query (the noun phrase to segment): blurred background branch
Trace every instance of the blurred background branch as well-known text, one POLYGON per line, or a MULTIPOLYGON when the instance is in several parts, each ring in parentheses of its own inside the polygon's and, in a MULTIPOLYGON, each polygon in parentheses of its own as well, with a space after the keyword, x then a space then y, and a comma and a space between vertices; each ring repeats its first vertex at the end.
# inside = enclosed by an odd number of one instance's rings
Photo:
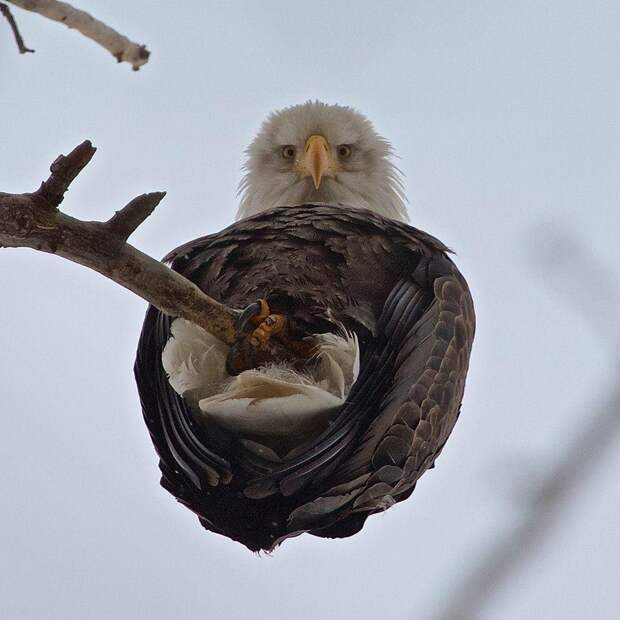
POLYGON ((620 287, 616 274, 600 262, 577 237, 555 225, 551 228, 538 231, 536 237, 535 259, 543 260, 548 267, 549 287, 565 299, 567 306, 581 315, 601 342, 609 351, 610 381, 594 392, 601 398, 591 399, 581 405, 573 415, 565 417, 576 425, 573 438, 562 451, 562 457, 538 480, 530 481, 531 487, 522 504, 522 510, 506 533, 478 553, 470 569, 455 587, 447 602, 434 617, 438 620, 472 620, 480 616, 491 599, 532 559, 560 521, 560 516, 569 512, 581 487, 588 483, 588 476, 594 473, 608 451, 617 443, 620 432, 620 383, 617 378, 620 372, 620 336, 617 323, 610 332, 609 317, 617 314, 620 287))

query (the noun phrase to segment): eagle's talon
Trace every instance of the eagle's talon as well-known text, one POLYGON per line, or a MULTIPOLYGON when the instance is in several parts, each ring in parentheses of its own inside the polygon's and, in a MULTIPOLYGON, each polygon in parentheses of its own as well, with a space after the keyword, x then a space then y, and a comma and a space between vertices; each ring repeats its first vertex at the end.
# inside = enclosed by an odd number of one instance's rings
POLYGON ((270 315, 270 309, 266 299, 260 299, 245 307, 237 319, 235 327, 238 333, 244 332, 249 322, 254 326, 258 325, 270 315))
POLYGON ((282 344, 271 338, 283 332, 288 323, 287 319, 284 315, 272 314, 266 299, 259 299, 242 310, 236 322, 236 341, 229 351, 226 361, 226 369, 229 375, 234 376, 247 369, 254 367, 271 359, 281 356, 282 344))
POLYGON ((249 305, 241 312, 236 324, 236 341, 229 351, 226 362, 226 369, 229 375, 235 376, 246 370, 275 360, 298 364, 301 360, 306 360, 314 355, 315 349, 309 342, 292 340, 290 323, 287 315, 272 313, 266 300, 261 299, 249 305))
POLYGON ((283 332, 286 327, 288 322, 286 316, 279 314, 270 314, 253 330, 250 342, 255 339, 262 345, 264 345, 274 336, 283 332))

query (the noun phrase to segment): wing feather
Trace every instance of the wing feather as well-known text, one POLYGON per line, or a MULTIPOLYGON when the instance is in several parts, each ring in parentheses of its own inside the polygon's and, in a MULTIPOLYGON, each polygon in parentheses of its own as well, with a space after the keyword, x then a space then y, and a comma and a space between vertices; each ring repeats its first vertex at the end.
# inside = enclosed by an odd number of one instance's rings
MULTIPOLYGON (((363 526, 363 519, 351 517, 356 512, 365 517, 409 496, 422 473, 433 465, 458 417, 474 331, 473 308, 467 286, 457 271, 441 275, 434 271, 435 280, 430 283, 433 297, 421 296, 418 283, 410 280, 399 283, 393 292, 400 301, 387 300, 381 322, 388 331, 385 346, 398 348, 391 371, 393 382, 376 409, 377 413, 362 434, 355 438, 355 448, 332 473, 327 482, 337 488, 346 488, 346 496, 337 513, 319 512, 322 502, 315 500, 311 511, 302 506, 291 515, 291 527, 308 529, 319 528, 314 534, 325 536, 348 535, 363 526), (404 300, 419 299, 419 303, 412 305, 404 300), (341 521, 350 521, 349 526, 341 521)), ((329 488, 318 497, 331 495, 329 488)))
POLYGON ((321 331, 338 322, 357 333, 361 349, 360 373, 337 417, 322 434, 290 460, 265 459, 233 438, 197 428, 187 405, 170 386, 161 364, 161 353, 170 335, 170 320, 153 308, 148 309, 138 350, 135 369, 145 419, 160 458, 162 485, 200 516, 203 526, 239 540, 252 549, 271 548, 287 537, 306 530, 321 536, 348 536, 361 529, 367 516, 409 496, 421 474, 434 464, 458 416, 474 331, 474 311, 467 285, 447 254, 448 248, 426 233, 360 209, 307 205, 303 207, 279 208, 241 221, 219 233, 192 241, 168 254, 165 260, 212 296, 238 307, 270 294, 308 328, 321 331))

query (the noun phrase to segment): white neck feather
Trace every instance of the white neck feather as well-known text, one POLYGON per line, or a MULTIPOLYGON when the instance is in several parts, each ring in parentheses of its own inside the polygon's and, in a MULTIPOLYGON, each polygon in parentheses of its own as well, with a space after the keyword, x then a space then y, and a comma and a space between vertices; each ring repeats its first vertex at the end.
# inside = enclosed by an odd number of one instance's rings
POLYGON ((364 208, 389 218, 407 222, 408 218, 402 186, 395 169, 383 172, 382 178, 374 179, 380 175, 366 176, 359 173, 342 174, 335 178, 325 178, 317 191, 309 178, 300 179, 293 173, 265 181, 255 171, 248 171, 240 185, 241 202, 236 216, 237 220, 252 216, 278 206, 295 206, 310 203, 320 203, 338 205, 344 205, 355 208, 364 208))

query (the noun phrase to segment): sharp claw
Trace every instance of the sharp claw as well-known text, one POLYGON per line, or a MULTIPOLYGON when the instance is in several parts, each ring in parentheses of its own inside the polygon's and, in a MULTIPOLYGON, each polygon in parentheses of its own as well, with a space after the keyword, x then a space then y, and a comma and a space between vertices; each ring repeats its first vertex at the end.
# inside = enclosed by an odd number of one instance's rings
POLYGON ((236 329, 238 333, 244 332, 248 323, 249 322, 258 317, 263 318, 269 315, 270 313, 269 307, 267 303, 263 298, 250 304, 243 309, 236 322, 236 329))
POLYGON ((225 366, 229 375, 234 376, 238 375, 245 369, 251 367, 247 355, 248 336, 250 336, 249 343, 253 348, 257 349, 261 344, 254 334, 254 326, 257 325, 269 315, 270 311, 268 303, 263 298, 246 306, 241 312, 236 321, 235 326, 237 334, 237 341, 230 349, 227 356, 225 366))
POLYGON ((306 359, 314 355, 314 347, 309 342, 292 340, 290 336, 291 327, 287 316, 283 314, 272 314, 269 306, 266 300, 260 299, 242 310, 236 322, 236 341, 230 349, 226 361, 226 370, 230 376, 236 376, 245 370, 274 359, 296 361, 300 358, 306 359))
POLYGON ((246 326, 249 321, 260 313, 261 307, 260 302, 257 301, 245 307, 237 319, 235 327, 236 327, 237 332, 241 332, 245 331, 246 326))

